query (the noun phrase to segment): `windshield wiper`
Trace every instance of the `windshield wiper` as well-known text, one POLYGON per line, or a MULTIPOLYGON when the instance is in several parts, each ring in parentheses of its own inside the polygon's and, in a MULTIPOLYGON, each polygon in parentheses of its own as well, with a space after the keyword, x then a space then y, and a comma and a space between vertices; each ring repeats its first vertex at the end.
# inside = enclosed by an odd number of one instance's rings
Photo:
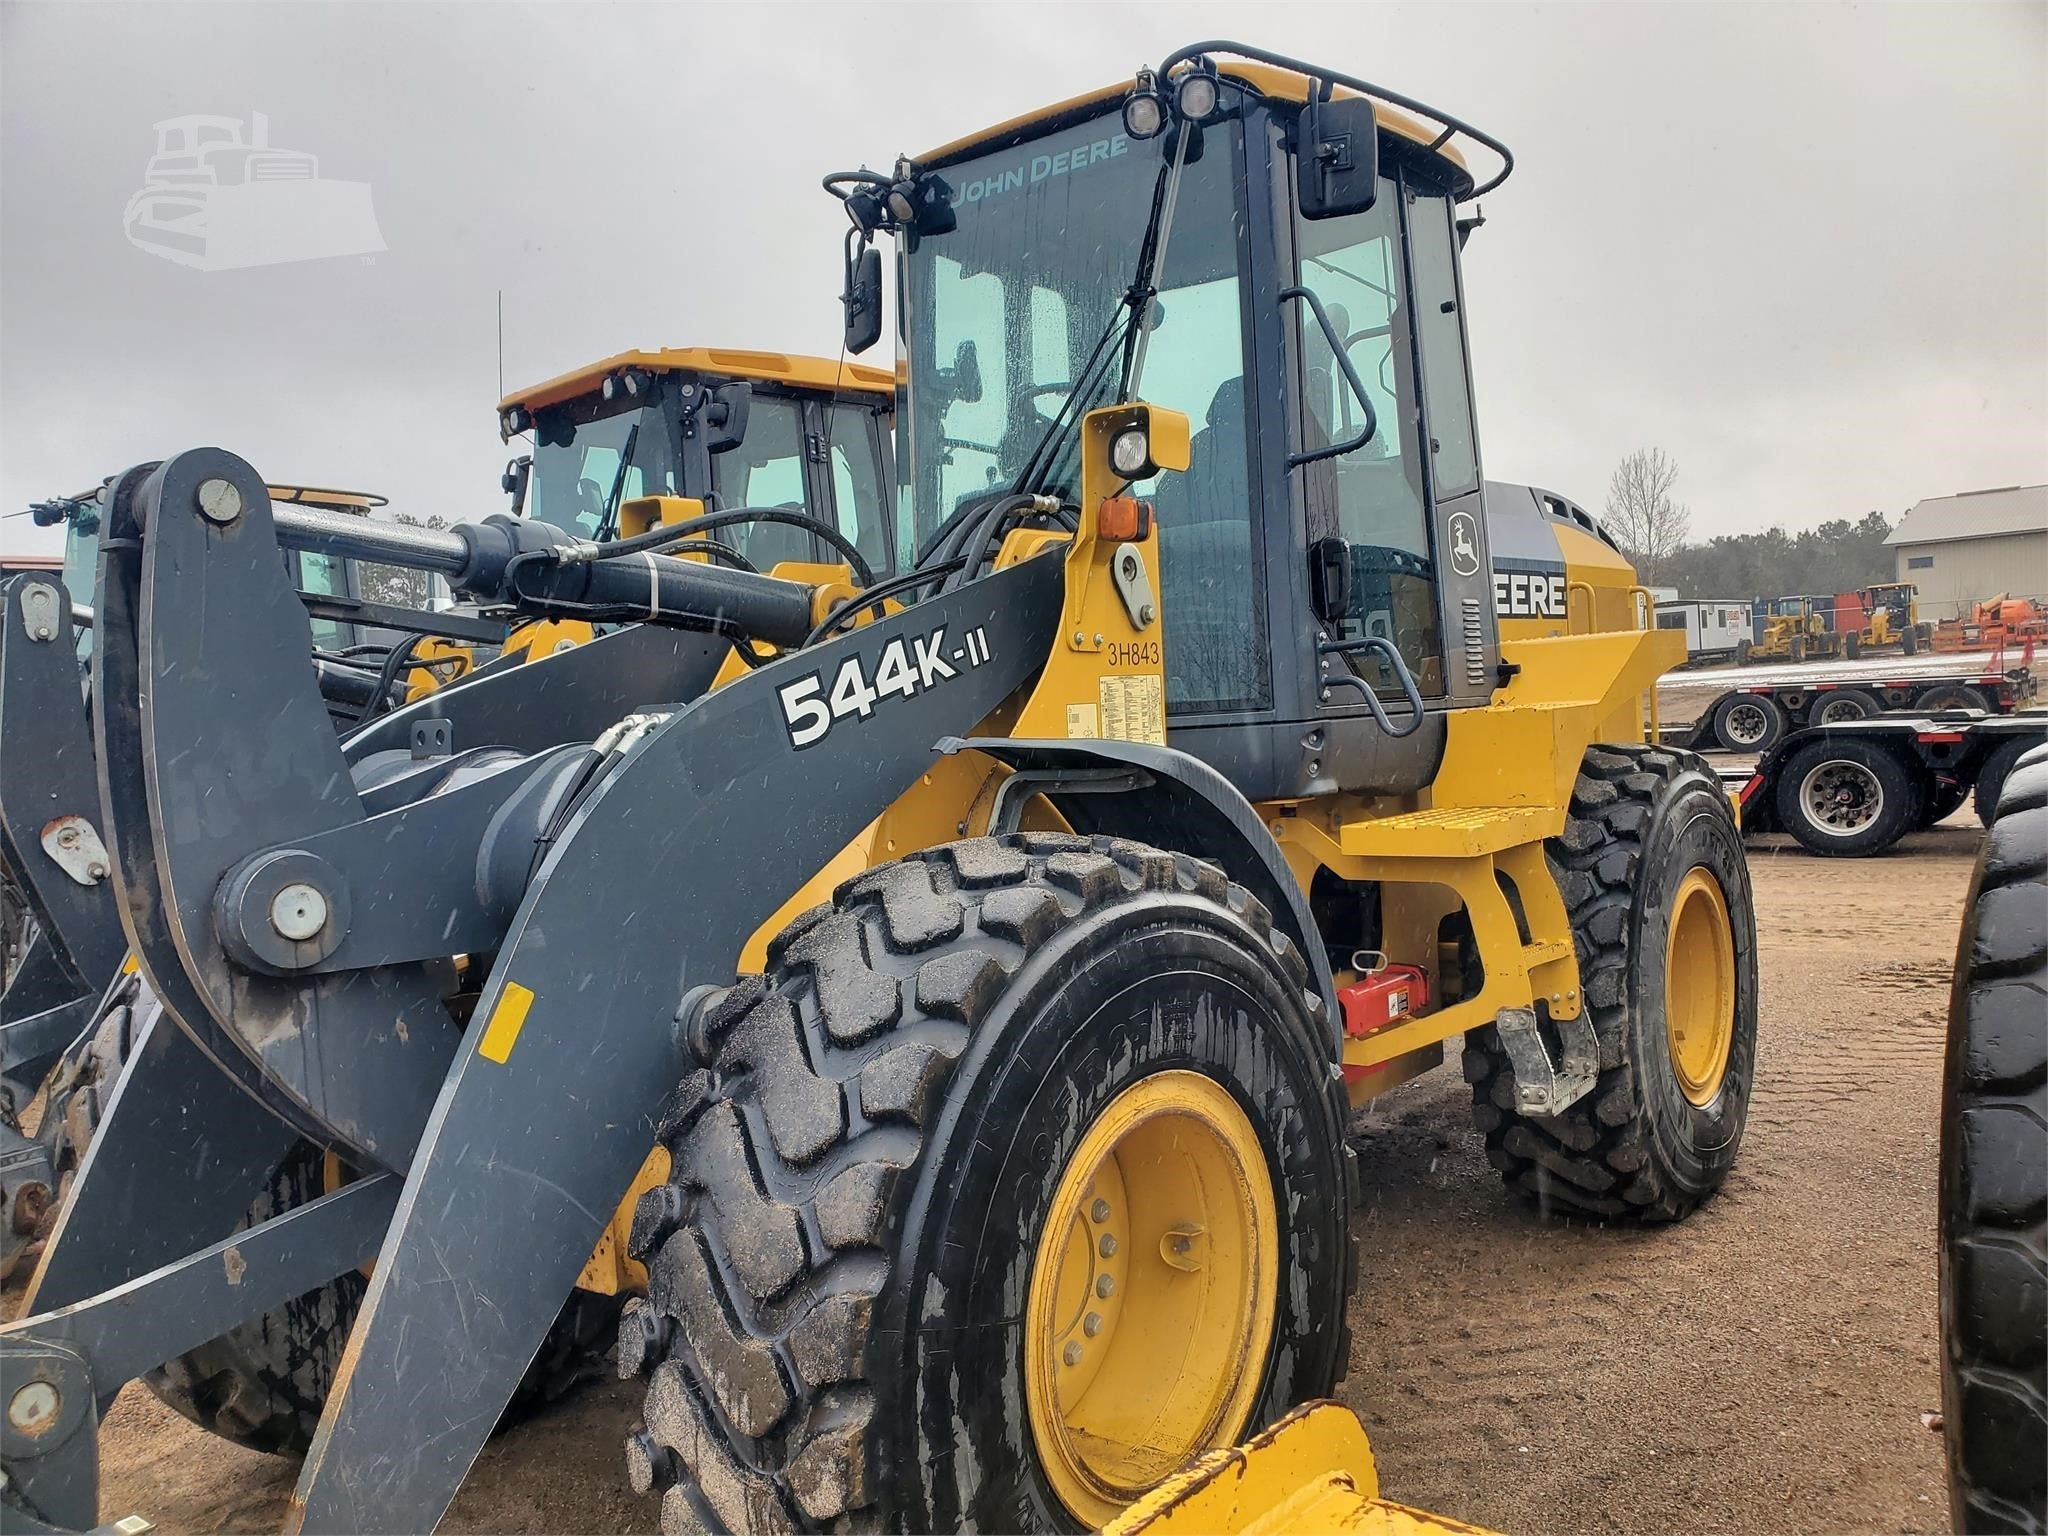
POLYGON ((630 428, 621 450, 619 466, 605 505, 603 517, 593 535, 595 542, 604 542, 614 534, 624 485, 636 445, 641 423, 637 419, 630 428))

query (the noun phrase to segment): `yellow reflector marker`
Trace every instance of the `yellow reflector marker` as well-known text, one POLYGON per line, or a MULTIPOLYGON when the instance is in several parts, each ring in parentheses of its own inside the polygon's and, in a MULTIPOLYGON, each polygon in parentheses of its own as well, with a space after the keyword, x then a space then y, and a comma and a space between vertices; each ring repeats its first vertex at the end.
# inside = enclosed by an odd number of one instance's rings
POLYGON ((479 1048, 479 1054, 500 1064, 506 1064, 515 1045, 535 996, 532 990, 508 980, 492 1013, 479 1048))

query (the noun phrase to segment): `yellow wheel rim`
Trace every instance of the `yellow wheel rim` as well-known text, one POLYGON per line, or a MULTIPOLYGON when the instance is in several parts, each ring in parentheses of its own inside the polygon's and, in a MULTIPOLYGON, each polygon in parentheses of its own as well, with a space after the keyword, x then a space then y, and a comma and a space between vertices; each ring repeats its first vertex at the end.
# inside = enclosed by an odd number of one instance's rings
POLYGON ((1667 940, 1665 979, 1665 1012, 1672 1065, 1686 1099, 1698 1106, 1708 1105, 1719 1091, 1726 1072, 1734 1031, 1735 993, 1735 956, 1726 900, 1718 881, 1704 867, 1695 867, 1683 878, 1674 900, 1667 940))
POLYGON ((1176 1069, 1148 1077, 1121 1092, 1090 1126, 1059 1180, 1033 1263, 1025 1320, 1025 1383, 1031 1430, 1044 1473, 1071 1515, 1089 1527, 1101 1525, 1196 1454, 1241 1439, 1262 1380, 1275 1324, 1279 1239, 1275 1199, 1264 1155, 1249 1119, 1222 1085, 1196 1073, 1176 1069))

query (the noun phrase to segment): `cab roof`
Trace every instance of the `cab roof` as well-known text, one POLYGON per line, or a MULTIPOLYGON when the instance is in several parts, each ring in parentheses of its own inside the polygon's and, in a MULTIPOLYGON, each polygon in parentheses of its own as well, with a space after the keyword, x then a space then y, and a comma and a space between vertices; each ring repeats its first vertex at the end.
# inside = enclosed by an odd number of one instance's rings
POLYGON ((532 411, 597 391, 605 377, 630 366, 657 372, 685 371, 735 379, 780 383, 799 389, 893 395, 897 383, 893 370, 805 355, 718 348, 692 347, 626 351, 505 396, 498 406, 500 412, 518 405, 532 411))
MULTIPOLYGON (((1131 90, 1134 81, 1126 79, 1032 111, 952 141, 918 158, 919 166, 936 167, 1002 141, 1024 136, 1037 125, 1048 125, 1097 105, 1118 99, 1131 90)), ((1441 127, 1428 125, 1408 112, 1375 96, 1375 116, 1381 132, 1404 139, 1446 162, 1459 178, 1470 181, 1471 172, 1465 158, 1441 127)), ((1215 60, 1218 75, 1247 86, 1261 96, 1294 103, 1306 103, 1311 78, 1296 71, 1254 61, 1222 58, 1215 60)), ((1355 97, 1370 94, 1339 84, 1332 93, 1339 97, 1355 97)))

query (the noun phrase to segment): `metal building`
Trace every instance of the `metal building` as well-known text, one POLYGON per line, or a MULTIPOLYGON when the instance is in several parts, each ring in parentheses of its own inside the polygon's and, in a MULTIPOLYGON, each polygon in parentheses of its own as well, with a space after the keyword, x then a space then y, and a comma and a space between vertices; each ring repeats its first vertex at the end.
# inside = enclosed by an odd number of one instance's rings
POLYGON ((1980 490, 1926 499, 1915 504, 1885 542, 1895 550, 1896 580, 1916 585, 1919 616, 1925 621, 1968 617, 1975 603, 2001 594, 2048 600, 2048 484, 1980 490))

